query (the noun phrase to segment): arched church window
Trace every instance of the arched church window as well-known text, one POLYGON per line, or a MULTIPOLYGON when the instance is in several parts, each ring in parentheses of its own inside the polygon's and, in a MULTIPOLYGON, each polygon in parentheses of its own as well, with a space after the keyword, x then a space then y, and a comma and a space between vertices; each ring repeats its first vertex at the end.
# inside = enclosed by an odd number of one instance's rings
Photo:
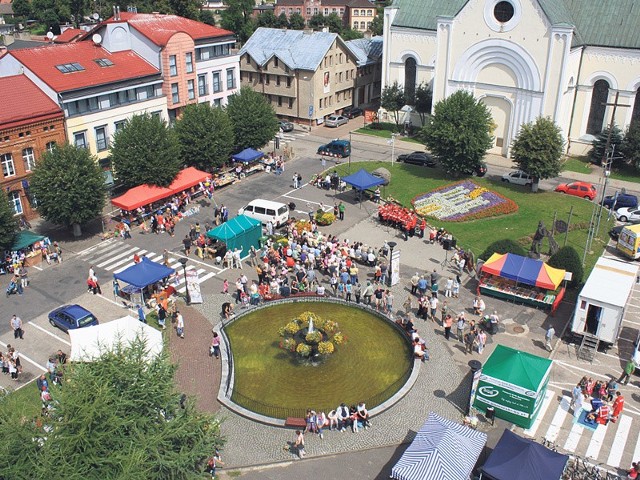
POLYGON ((405 79, 404 83, 405 89, 405 94, 408 99, 408 103, 412 103, 415 96, 416 82, 416 60, 412 57, 408 57, 405 62, 405 79))
POLYGON ((631 125, 635 125, 640 124, 640 86, 636 92, 631 119, 631 125))
POLYGON ((586 133, 594 135, 601 133, 604 127, 604 119, 606 108, 606 103, 608 99, 609 87, 610 89, 609 83, 605 80, 599 80, 594 83, 592 94, 591 104, 586 133))

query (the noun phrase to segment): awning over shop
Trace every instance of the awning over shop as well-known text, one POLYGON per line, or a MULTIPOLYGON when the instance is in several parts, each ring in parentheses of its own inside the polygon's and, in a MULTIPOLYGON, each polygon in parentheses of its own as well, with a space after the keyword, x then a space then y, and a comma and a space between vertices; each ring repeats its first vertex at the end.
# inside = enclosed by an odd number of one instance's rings
POLYGON ((189 167, 179 172, 176 177, 168 188, 174 193, 179 193, 203 182, 211 176, 207 172, 201 171, 193 167, 189 167))
POLYGON ((40 235, 30 231, 25 230, 20 232, 17 234, 12 247, 12 250, 20 250, 30 246, 37 242, 45 239, 45 236, 40 235))
POLYGON ((130 211, 163 199, 173 195, 173 191, 167 188, 148 185, 141 185, 130 189, 123 195, 111 200, 112 204, 120 209, 130 211))
POLYGON ((505 254, 494 253, 483 265, 481 271, 490 274, 517 281, 517 282, 542 288, 549 290, 556 290, 565 277, 565 270, 557 269, 550 266, 540 260, 532 259, 509 253, 505 254))
POLYGON ((175 270, 159 263, 154 262, 144 256, 140 262, 118 273, 114 274, 115 278, 138 288, 142 288, 160 281, 168 277, 173 274, 175 270))
POLYGON ((251 148, 247 148, 239 153, 232 156, 233 161, 239 161, 245 163, 250 163, 255 161, 263 157, 264 155, 263 153, 258 151, 251 148))

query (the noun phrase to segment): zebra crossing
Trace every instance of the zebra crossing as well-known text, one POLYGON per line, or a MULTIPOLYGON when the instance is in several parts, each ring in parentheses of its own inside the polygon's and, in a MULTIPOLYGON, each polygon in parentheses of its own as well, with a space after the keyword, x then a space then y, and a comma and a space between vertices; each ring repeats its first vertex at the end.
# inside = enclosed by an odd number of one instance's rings
MULTIPOLYGON (((82 252, 78 255, 86 262, 92 264, 94 268, 115 274, 120 273, 135 264, 133 260, 133 255, 144 256, 154 262, 162 263, 163 255, 124 242, 118 239, 109 239, 82 252)), ((200 285, 228 269, 190 259, 190 264, 186 266, 187 271, 197 271, 198 279, 200 285)), ((186 287, 184 272, 180 261, 181 256, 170 254, 169 259, 169 266, 177 271, 173 284, 179 293, 185 293, 186 287)))
MULTIPOLYGON (((612 469, 620 468, 624 469, 629 467, 633 461, 640 459, 640 411, 627 404, 625 410, 616 423, 610 422, 606 425, 600 425, 593 431, 576 422, 573 412, 569 409, 570 397, 548 388, 539 413, 535 421, 529 429, 512 428, 518 433, 538 441, 544 438, 553 443, 559 448, 559 452, 581 456, 588 459, 591 463, 612 469)), ((589 409, 588 402, 583 408, 589 409)))
MULTIPOLYGON (((290 132, 279 132, 278 135, 281 141, 288 142, 294 141, 294 140, 308 136, 310 131, 294 130, 290 132)), ((273 140, 270 141, 273 142, 273 140)))

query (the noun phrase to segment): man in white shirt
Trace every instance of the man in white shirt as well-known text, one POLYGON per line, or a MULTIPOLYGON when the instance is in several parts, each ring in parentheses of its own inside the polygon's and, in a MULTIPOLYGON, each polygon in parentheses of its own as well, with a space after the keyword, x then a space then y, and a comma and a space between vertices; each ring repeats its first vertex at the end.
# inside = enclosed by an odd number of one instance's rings
POLYGON ((176 329, 177 333, 180 338, 184 338, 184 321, 183 317, 179 311, 176 311, 176 329))

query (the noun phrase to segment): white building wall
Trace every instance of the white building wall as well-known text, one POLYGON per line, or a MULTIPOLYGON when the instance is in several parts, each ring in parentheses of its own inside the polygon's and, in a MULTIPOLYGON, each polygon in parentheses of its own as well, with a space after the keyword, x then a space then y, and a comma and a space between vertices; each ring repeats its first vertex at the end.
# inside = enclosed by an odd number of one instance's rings
POLYGON ((196 62, 196 74, 199 76, 204 74, 207 82, 207 95, 197 97, 200 103, 205 102, 213 104, 219 99, 222 106, 226 106, 228 102, 228 97, 239 91, 240 87, 239 63, 240 59, 240 55, 232 55, 230 56, 222 57, 196 62), (213 93, 213 72, 220 71, 222 88, 220 92, 213 93), (234 69, 235 88, 227 89, 227 69, 234 69))

